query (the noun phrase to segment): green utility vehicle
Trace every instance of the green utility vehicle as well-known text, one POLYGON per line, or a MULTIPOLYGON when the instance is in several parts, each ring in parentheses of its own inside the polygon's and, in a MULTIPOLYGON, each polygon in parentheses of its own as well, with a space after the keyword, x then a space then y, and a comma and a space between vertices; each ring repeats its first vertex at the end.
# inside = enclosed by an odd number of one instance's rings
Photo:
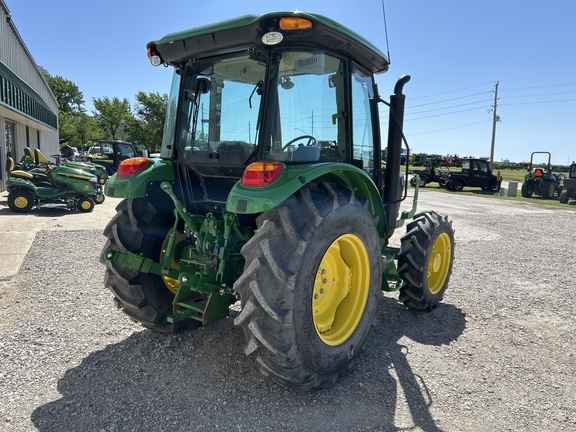
POLYGON ((484 159, 467 158, 462 160, 462 169, 459 171, 450 171, 445 185, 448 190, 458 191, 462 191, 464 187, 479 187, 483 190, 494 192, 500 191, 502 179, 499 170, 496 175, 493 172, 488 161, 484 159))
POLYGON ((146 46, 153 65, 173 66, 175 72, 168 104, 160 158, 137 157, 123 161, 105 186, 107 196, 124 198, 104 232, 107 242, 100 258, 106 265, 105 285, 113 292, 117 305, 131 318, 154 330, 173 331, 182 326, 193 328, 229 316, 231 305, 240 300, 241 312, 231 313, 246 335, 245 354, 256 354, 261 371, 283 385, 299 389, 327 387, 350 368, 355 358, 365 349, 370 329, 374 326, 381 291, 399 291, 400 302, 419 310, 431 310, 442 300, 453 266, 454 236, 450 219, 434 211, 416 214, 417 188, 408 211, 399 212, 407 188, 403 188, 400 174, 405 96, 401 93, 410 76, 401 77, 388 103, 381 100, 373 75, 388 70, 389 60, 380 50, 359 35, 324 16, 299 11, 246 16, 169 35, 146 46), (387 161, 381 161, 378 103, 390 106, 387 161), (390 236, 411 217, 399 248, 389 246, 390 236))
POLYGON ((560 203, 564 204, 568 204, 570 199, 576 200, 576 163, 573 162, 570 166, 568 178, 564 178, 563 182, 563 186, 559 196, 560 203))
POLYGON ((126 159, 138 156, 135 146, 132 143, 119 140, 95 140, 91 140, 97 145, 90 147, 89 154, 84 157, 85 160, 103 166, 110 176, 111 175, 116 172, 119 164, 126 159))
POLYGON ((530 198, 534 195, 538 195, 545 199, 552 199, 555 195, 559 196, 561 194, 563 175, 554 173, 551 164, 551 152, 533 152, 531 155, 530 163, 527 168, 527 173, 525 174, 524 181, 521 188, 521 193, 524 198, 530 198), (548 161, 546 167, 534 167, 534 155, 541 154, 548 155, 548 161))

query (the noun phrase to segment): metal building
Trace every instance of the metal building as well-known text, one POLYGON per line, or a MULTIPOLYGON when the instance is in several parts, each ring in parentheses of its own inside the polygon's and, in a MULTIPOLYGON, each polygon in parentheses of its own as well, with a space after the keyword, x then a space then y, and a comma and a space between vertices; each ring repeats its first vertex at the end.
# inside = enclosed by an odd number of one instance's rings
POLYGON ((0 0, 0 130, 2 134, 0 138, 0 191, 4 191, 7 177, 6 164, 7 158, 11 157, 16 163, 21 159, 25 147, 38 148, 46 155, 58 153, 58 103, 43 75, 19 34, 4 0, 0 0))

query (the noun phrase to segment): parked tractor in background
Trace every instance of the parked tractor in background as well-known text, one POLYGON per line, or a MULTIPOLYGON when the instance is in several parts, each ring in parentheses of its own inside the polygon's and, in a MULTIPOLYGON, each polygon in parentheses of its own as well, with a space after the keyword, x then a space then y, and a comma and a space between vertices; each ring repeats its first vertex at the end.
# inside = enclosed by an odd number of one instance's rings
POLYGON ((100 140, 92 139, 91 141, 97 145, 90 147, 89 154, 82 157, 87 161, 103 166, 110 175, 114 174, 117 170, 119 164, 126 159, 138 156, 137 150, 133 144, 128 142, 117 140, 100 140))
POLYGON ((410 76, 399 78, 389 102, 381 100, 373 75, 387 71, 390 62, 382 52, 364 38, 325 16, 301 12, 281 12, 262 15, 250 15, 169 35, 146 46, 152 65, 174 67, 160 158, 138 157, 124 160, 105 186, 107 196, 124 198, 104 232, 107 240, 100 259, 106 265, 105 284, 113 293, 117 305, 133 320, 160 331, 173 331, 182 325, 192 328, 229 316, 231 304, 241 300, 241 311, 233 321, 245 331, 245 354, 256 354, 262 372, 283 385, 304 390, 331 386, 365 349, 370 329, 374 326, 381 291, 397 291, 404 305, 419 310, 432 310, 442 299, 451 275, 454 255, 454 235, 450 219, 434 211, 416 213, 418 188, 408 211, 399 211, 407 190, 401 187, 400 165, 405 96, 401 93, 410 76), (386 168, 383 174, 378 109, 380 103, 390 105, 386 168), (399 248, 388 245, 390 236, 410 218, 399 248), (329 114, 311 123, 305 120, 312 112, 329 114))
POLYGON ((464 187, 479 187, 483 190, 494 192, 498 192, 501 187, 502 178, 498 170, 496 175, 493 172, 488 161, 484 159, 464 158, 462 161, 462 167, 461 171, 450 171, 448 179, 445 184, 448 190, 458 191, 462 191, 464 187))
POLYGON ((554 173, 551 164, 551 152, 533 152, 531 155, 530 163, 527 167, 527 172, 525 175, 521 190, 521 193, 524 198, 530 198, 534 195, 538 195, 545 199, 552 199, 555 195, 557 196, 561 195, 563 175, 554 173), (545 167, 534 167, 534 155, 538 154, 548 155, 548 161, 545 167))
MULTIPOLYGON (((425 165, 425 170, 419 170, 414 172, 419 175, 419 187, 425 187, 428 183, 436 182, 440 184, 440 186, 445 186, 449 176, 450 171, 441 167, 435 167, 433 162, 431 158, 427 158, 425 165)), ((411 186, 416 186, 416 177, 412 177, 410 181, 411 186)))
POLYGON ((559 196, 559 201, 563 204, 567 204, 570 199, 576 200, 576 164, 574 161, 570 166, 568 178, 563 178, 563 186, 559 196))

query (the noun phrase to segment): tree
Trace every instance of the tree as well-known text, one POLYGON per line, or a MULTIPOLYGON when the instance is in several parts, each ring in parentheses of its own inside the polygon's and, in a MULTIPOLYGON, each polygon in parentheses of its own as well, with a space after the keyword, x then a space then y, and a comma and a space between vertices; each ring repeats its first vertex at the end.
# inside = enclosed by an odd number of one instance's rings
POLYGON ((116 96, 111 100, 107 97, 102 98, 104 99, 94 98, 92 100, 95 110, 93 111, 94 117, 98 125, 106 134, 108 138, 116 139, 122 125, 131 123, 132 119, 132 115, 130 111, 130 105, 127 99, 125 97, 121 102, 116 96))
POLYGON ((89 148, 87 144, 90 139, 101 139, 106 138, 106 134, 99 128, 97 123, 94 117, 90 116, 85 113, 80 113, 75 115, 72 120, 76 130, 79 140, 80 144, 76 146, 81 151, 85 151, 89 148))
POLYGON ((77 128, 81 125, 80 119, 86 118, 83 95, 76 84, 71 81, 60 76, 52 76, 46 69, 39 67, 56 98, 59 105, 58 110, 59 136, 67 139, 70 145, 80 147, 84 141, 83 132, 77 128))
POLYGON ((79 90, 78 86, 71 81, 66 79, 61 76, 52 76, 42 66, 39 67, 58 102, 59 106, 59 111, 69 114, 80 112, 86 112, 83 106, 85 102, 83 98, 83 93, 79 90))
POLYGON ((129 125, 128 134, 130 141, 144 145, 152 153, 159 151, 161 146, 163 133, 163 127, 166 114, 168 99, 168 95, 166 94, 139 92, 136 96, 136 101, 134 117, 129 125))

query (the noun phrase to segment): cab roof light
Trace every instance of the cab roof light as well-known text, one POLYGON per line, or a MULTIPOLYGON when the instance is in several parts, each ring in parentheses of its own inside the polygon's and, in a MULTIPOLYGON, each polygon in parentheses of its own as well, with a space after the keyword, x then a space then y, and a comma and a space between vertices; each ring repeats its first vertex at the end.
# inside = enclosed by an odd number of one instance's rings
POLYGON ((148 159, 144 157, 137 157, 133 158, 126 159, 119 164, 117 171, 117 177, 129 177, 143 170, 148 164, 148 159))
POLYGON ((283 172, 284 166, 282 163, 268 162, 257 162, 249 165, 245 170, 242 176, 241 183, 243 186, 254 187, 260 187, 268 185, 275 181, 283 172))
POLYGON ((280 19, 279 25, 280 29, 285 31, 298 30, 305 30, 312 29, 313 25, 311 21, 307 19, 303 18, 295 17, 285 17, 280 19))
POLYGON ((152 51, 152 47, 148 47, 147 52, 148 57, 150 61, 153 66, 158 66, 162 64, 163 62, 161 58, 158 54, 158 53, 152 51))

